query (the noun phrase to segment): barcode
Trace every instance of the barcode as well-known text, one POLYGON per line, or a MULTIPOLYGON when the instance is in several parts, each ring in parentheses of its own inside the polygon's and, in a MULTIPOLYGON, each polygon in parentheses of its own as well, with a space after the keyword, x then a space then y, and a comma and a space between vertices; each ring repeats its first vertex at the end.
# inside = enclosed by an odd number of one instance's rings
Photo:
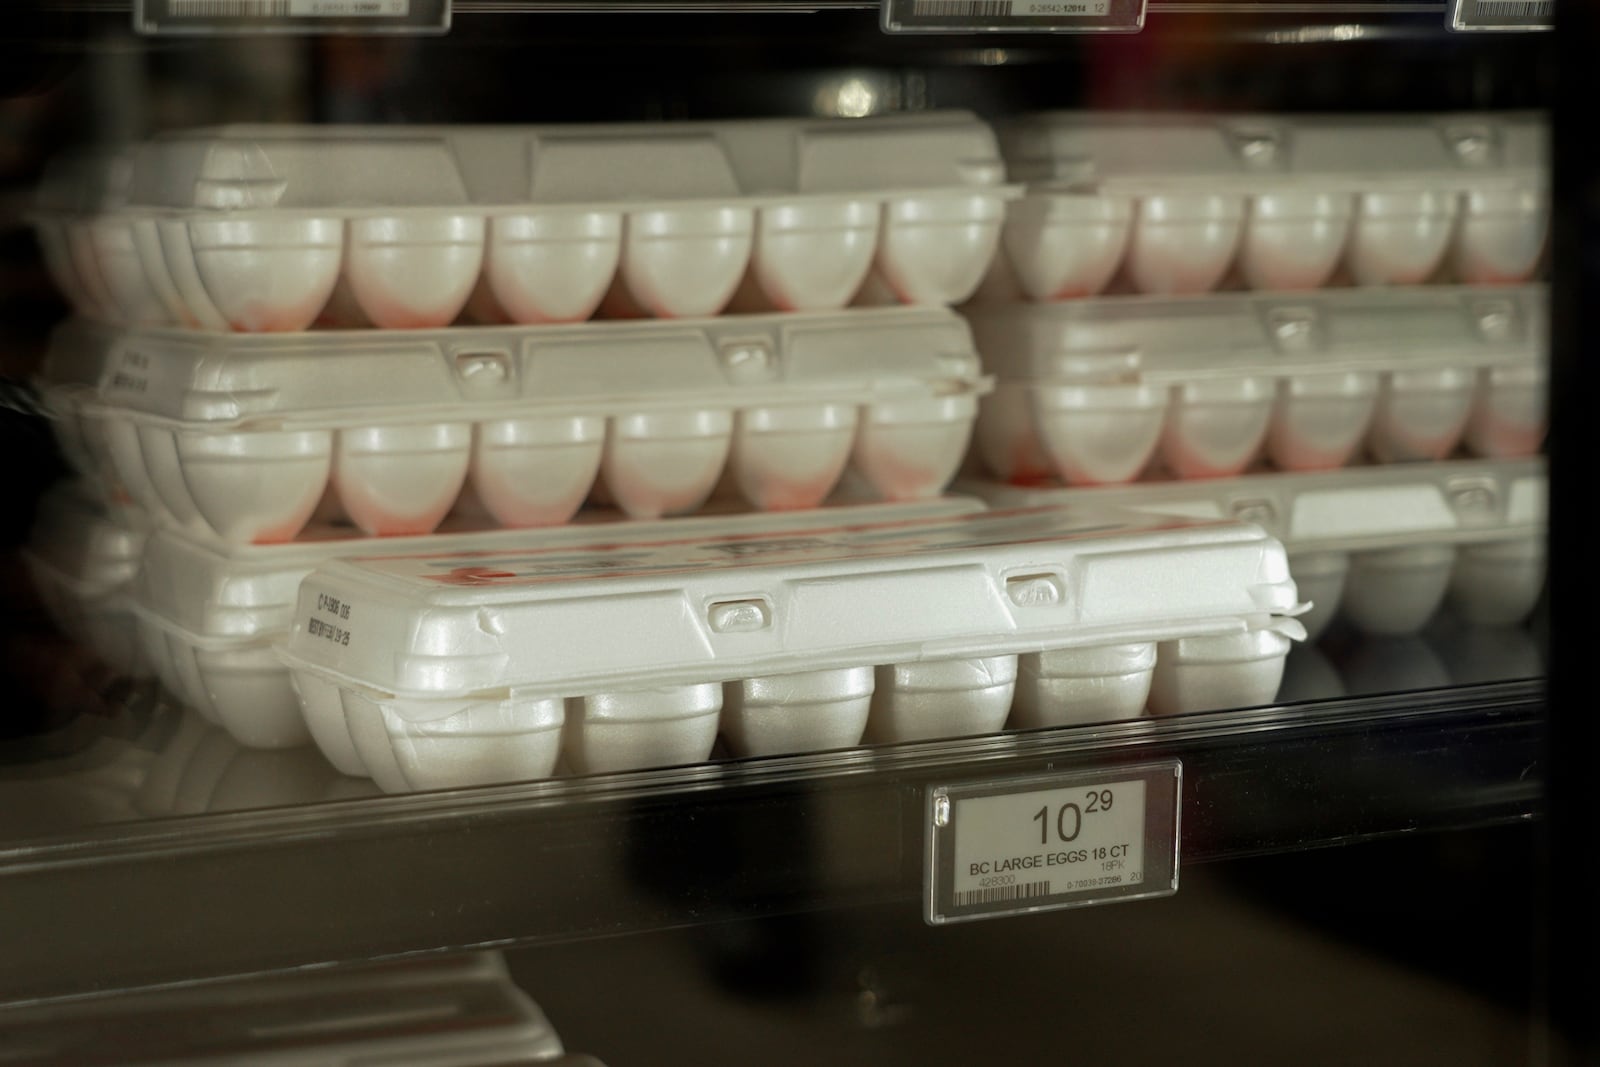
POLYGON ((291 0, 168 0, 169 15, 176 17, 219 18, 288 18, 291 14, 291 0))
POLYGON ((1047 895, 1051 884, 1047 881, 1038 881, 1018 885, 954 892, 954 906, 959 907, 977 904, 995 903, 1018 900, 1047 895))
POLYGON ((912 0, 912 16, 977 18, 1008 17, 1012 14, 1012 0, 912 0))
POLYGON ((1475 9, 1474 13, 1477 19, 1500 18, 1550 18, 1553 14, 1553 0, 1480 0, 1475 9))

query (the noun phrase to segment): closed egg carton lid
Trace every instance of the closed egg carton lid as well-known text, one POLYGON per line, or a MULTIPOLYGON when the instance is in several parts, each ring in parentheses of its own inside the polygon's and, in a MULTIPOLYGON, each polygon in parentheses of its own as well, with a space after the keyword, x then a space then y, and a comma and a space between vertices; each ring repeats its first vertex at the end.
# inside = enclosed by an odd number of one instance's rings
POLYGON ((1298 609, 1282 546, 1250 524, 1153 516, 1118 510, 1051 507, 789 532, 668 538, 657 542, 591 544, 579 553, 560 549, 353 558, 326 563, 303 582, 284 658, 292 667, 397 696, 454 697, 513 689, 529 697, 639 688, 879 663, 976 656, 1237 629, 1251 619, 1298 609))
POLYGON ((722 407, 981 392, 987 389, 965 320, 947 308, 907 307, 668 321, 651 320, 429 330, 354 330, 312 334, 213 334, 174 329, 120 330, 79 322, 57 332, 42 384, 47 389, 80 385, 82 377, 98 370, 98 398, 107 405, 151 420, 223 428, 265 421, 305 428, 428 418, 722 407))
POLYGON ((1365 288, 1286 294, 1227 293, 1178 298, 1113 296, 1056 303, 974 307, 966 311, 985 369, 1003 382, 1187 381, 1202 378, 1344 372, 1543 363, 1548 344, 1547 287, 1536 284, 1516 287, 1443 286, 1419 288, 1365 288))
POLYGON ((1087 506, 1115 506, 1148 513, 1257 522, 1291 552, 1397 548, 1411 545, 1485 542, 1539 534, 1546 527, 1548 502, 1547 464, 1543 457, 1501 460, 1462 459, 1433 463, 1360 466, 1324 471, 1261 471, 1224 479, 1161 479, 1111 487, 1015 486, 977 478, 958 481, 957 490, 980 496, 999 508, 1074 503, 1087 506))
POLYGON ((968 112, 950 111, 856 119, 796 119, 543 126, 225 126, 164 134, 133 148, 128 203, 137 208, 217 212, 326 212, 367 214, 416 208, 629 207, 858 194, 998 187, 1005 177, 992 129, 968 112))
POLYGON ((895 503, 838 502, 814 510, 787 512, 719 512, 713 508, 705 513, 662 520, 629 521, 613 510, 582 511, 571 525, 538 529, 483 528, 469 519, 453 518, 431 535, 371 538, 352 526, 325 524, 307 529, 296 542, 262 545, 224 545, 197 541, 178 532, 162 529, 151 535, 143 556, 143 570, 132 591, 136 609, 197 644, 228 645, 282 636, 291 628, 300 583, 317 566, 345 557, 444 553, 462 555, 535 551, 570 560, 598 541, 613 546, 717 535, 802 533, 814 529, 933 518, 952 518, 985 509, 977 497, 951 497, 895 503))
POLYGON ((1376 192, 1412 188, 1455 190, 1547 181, 1549 128, 1542 115, 1521 112, 1403 115, 1230 115, 1076 112, 1028 114, 1000 124, 997 137, 1011 178, 1036 188, 1124 193, 1285 191, 1299 187, 1320 191, 1376 192))

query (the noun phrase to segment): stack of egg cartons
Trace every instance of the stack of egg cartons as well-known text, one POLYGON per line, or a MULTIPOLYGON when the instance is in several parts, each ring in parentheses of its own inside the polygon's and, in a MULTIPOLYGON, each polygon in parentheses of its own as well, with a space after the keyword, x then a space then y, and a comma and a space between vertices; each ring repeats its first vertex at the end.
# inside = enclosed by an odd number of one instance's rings
POLYGON ((971 295, 991 263, 1010 198, 992 131, 968 114, 841 121, 795 120, 609 127, 220 128, 154 138, 105 168, 92 211, 71 195, 48 199, 38 225, 50 264, 82 315, 59 330, 43 379, 67 451, 106 494, 134 501, 154 522, 132 597, 142 648, 167 689, 249 747, 316 744, 337 768, 396 791, 704 760, 720 734, 741 755, 973 733, 1057 721, 1071 700, 1179 710, 1272 699, 1289 641, 1301 632, 1281 545, 1248 523, 1049 508, 990 514, 974 501, 939 497, 963 460, 980 399, 991 387, 956 304, 971 295), (866 292, 894 295, 895 306, 848 306, 866 292), (846 481, 860 497, 828 503, 846 481))
POLYGON ((1479 625, 1515 625, 1534 608, 1545 579, 1546 287, 1535 282, 1548 230, 1547 133, 1540 119, 1517 114, 1364 117, 1128 116, 1059 113, 1022 117, 999 130, 1011 177, 1027 186, 1005 223, 1002 255, 968 311, 982 358, 998 383, 979 410, 972 489, 999 504, 1100 500, 1160 513, 1249 518, 1281 537, 1312 613, 1304 620, 1315 635, 1338 613, 1367 634, 1393 635, 1417 632, 1449 596, 1457 616, 1479 625))

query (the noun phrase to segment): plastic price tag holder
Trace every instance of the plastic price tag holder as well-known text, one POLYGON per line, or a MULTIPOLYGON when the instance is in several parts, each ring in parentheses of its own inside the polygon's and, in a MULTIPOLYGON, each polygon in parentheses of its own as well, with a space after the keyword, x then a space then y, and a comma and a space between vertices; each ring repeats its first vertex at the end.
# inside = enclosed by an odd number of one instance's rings
POLYGON ((925 919, 932 925, 1171 895, 1177 891, 1182 766, 1175 761, 934 786, 927 791, 927 842, 924 883, 925 919))
POLYGON ((881 0, 881 27, 887 33, 960 33, 983 32, 1076 34, 1081 33, 1133 33, 1143 28, 1147 0, 881 0))
POLYGON ((1545 31, 1553 29, 1555 0, 1451 0, 1447 26, 1454 31, 1483 32, 1545 31))
POLYGON ((452 0, 133 0, 133 24, 137 33, 150 35, 219 34, 442 34, 450 29, 452 0))

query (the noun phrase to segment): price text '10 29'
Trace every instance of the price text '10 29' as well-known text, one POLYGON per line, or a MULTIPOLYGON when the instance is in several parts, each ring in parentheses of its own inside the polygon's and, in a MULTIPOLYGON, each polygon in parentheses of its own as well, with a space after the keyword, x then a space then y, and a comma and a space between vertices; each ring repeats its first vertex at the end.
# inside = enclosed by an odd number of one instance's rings
MULTIPOLYGON (((1062 842, 1072 842, 1081 834, 1084 815, 1111 810, 1114 802, 1113 790, 1108 789, 1087 791, 1082 806, 1074 802, 1063 803, 1055 812, 1054 825, 1057 838, 1062 842)), ((1047 806, 1042 808, 1031 817, 1040 824, 1040 845, 1048 844, 1051 825, 1050 810, 1047 806)))

